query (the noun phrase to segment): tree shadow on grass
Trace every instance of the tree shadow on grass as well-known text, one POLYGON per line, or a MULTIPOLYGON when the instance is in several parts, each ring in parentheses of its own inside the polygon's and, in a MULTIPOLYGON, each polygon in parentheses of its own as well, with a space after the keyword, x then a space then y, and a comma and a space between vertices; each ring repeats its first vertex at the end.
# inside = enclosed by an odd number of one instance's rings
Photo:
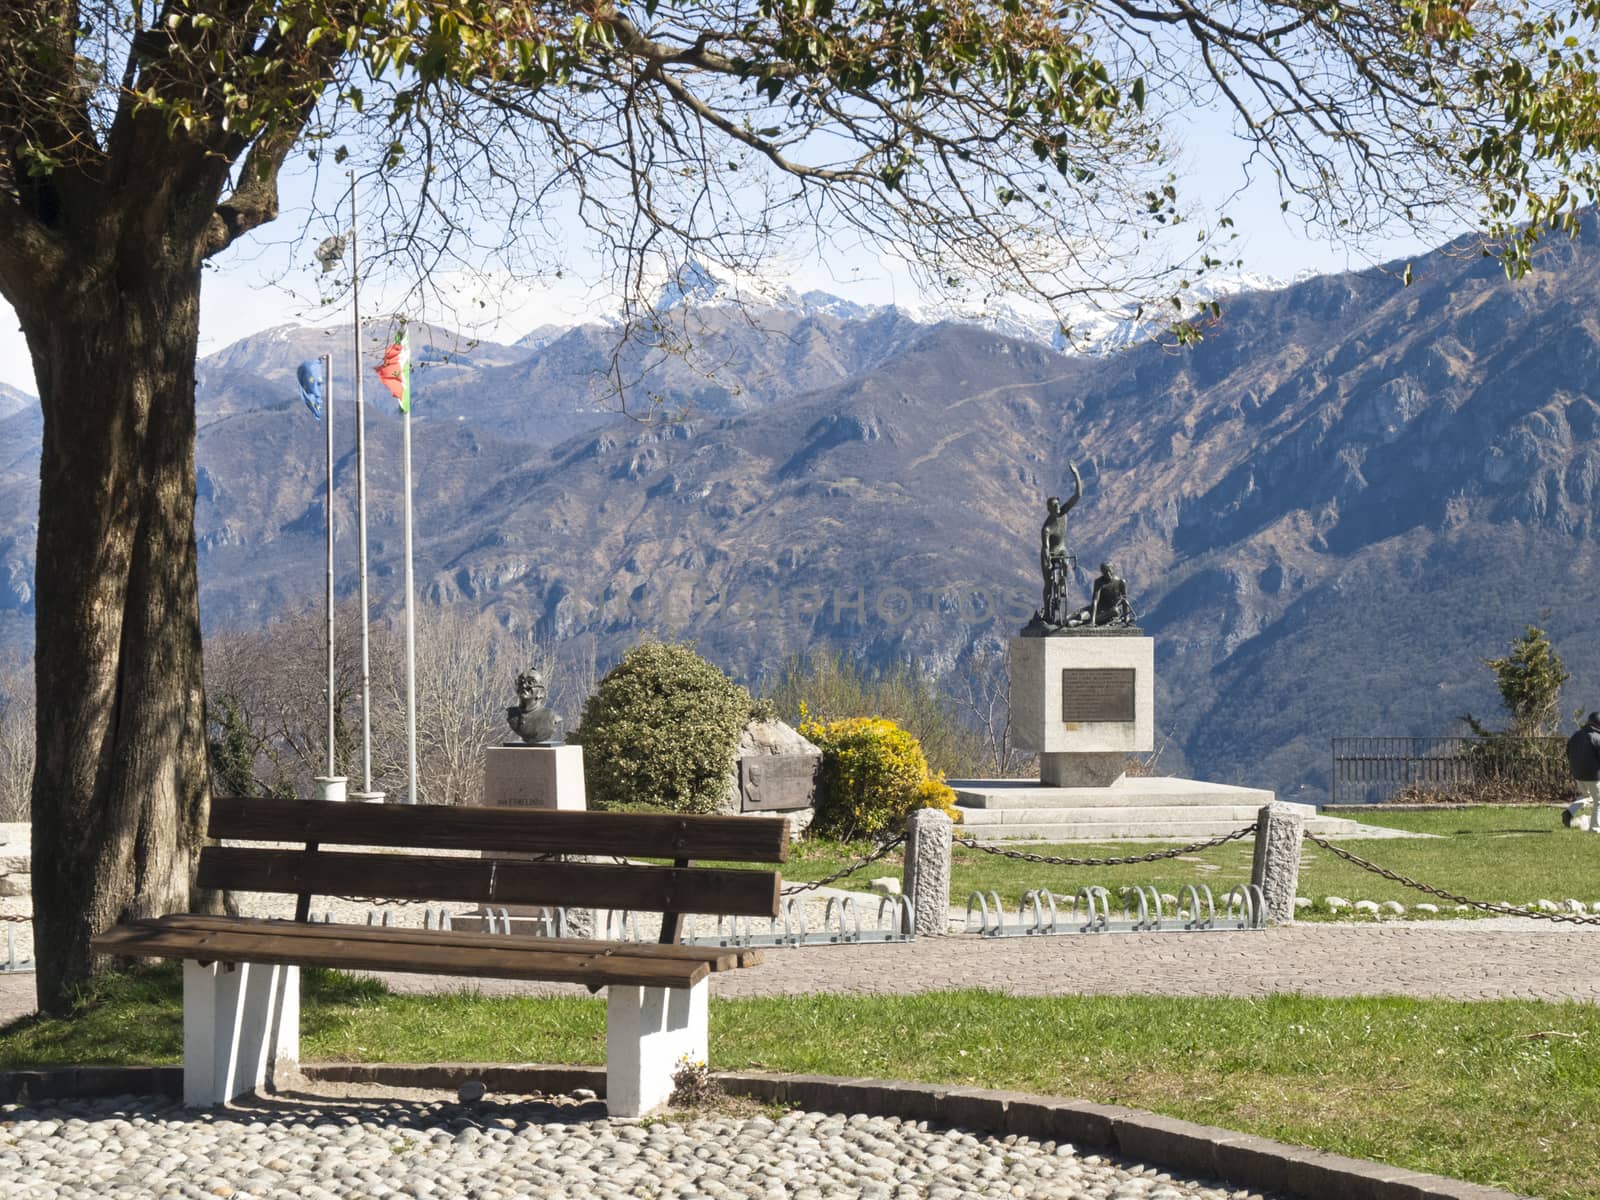
MULTIPOLYGON (((162 1065, 182 1060, 182 963, 173 962, 138 965, 99 976, 78 992, 70 1013, 62 1018, 35 1012, 0 1029, 0 1071, 74 1065, 162 1065)), ((386 986, 379 980, 314 966, 301 971, 302 1029, 303 1035, 342 1019, 338 1009, 375 1001, 389 994, 386 986)))

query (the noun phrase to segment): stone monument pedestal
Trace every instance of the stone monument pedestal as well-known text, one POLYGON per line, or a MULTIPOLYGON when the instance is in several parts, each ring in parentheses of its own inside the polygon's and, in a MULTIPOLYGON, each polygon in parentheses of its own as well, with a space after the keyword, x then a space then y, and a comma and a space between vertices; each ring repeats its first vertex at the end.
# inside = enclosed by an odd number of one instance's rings
MULTIPOLYGON (((587 808, 582 748, 578 746, 509 744, 485 748, 482 806, 494 807, 524 807, 581 812, 587 808)), ((552 936, 558 933, 551 912, 537 905, 496 905, 452 918, 453 927, 466 930, 489 930, 504 932, 507 922, 513 935, 552 936)), ((569 909, 567 927, 560 931, 566 936, 595 937, 596 915, 593 909, 569 909)), ((510 852, 484 852, 483 857, 532 859, 540 856, 510 852)))
MULTIPOLYGON (((1154 749, 1154 642, 1133 626, 1076 629, 1049 637, 1019 637, 1010 642, 1011 725, 1016 746, 1039 753, 1040 780, 949 780, 963 813, 963 833, 982 841, 1029 838, 1057 841, 1104 841, 1138 839, 1201 840, 1248 825, 1275 796, 1270 790, 1127 772, 1154 749)), ((1319 816, 1312 805, 1286 806, 1314 832, 1334 834, 1354 831, 1355 822, 1319 816)))
POLYGON ((578 746, 559 745, 553 746, 503 745, 488 747, 485 752, 483 806, 518 806, 564 810, 585 810, 586 802, 582 749, 578 746))
POLYGON ((1129 756, 1154 751, 1154 640, 1126 626, 1107 630, 1088 630, 1049 637, 1012 638, 1009 658, 1011 723, 1017 747, 1039 753, 1042 785, 1062 787, 1108 787, 1124 775, 1129 756))
POLYGON ((1040 780, 950 781, 964 814, 964 831, 980 840, 1034 837, 1056 840, 1116 840, 1153 837, 1201 837, 1231 830, 1254 819, 1257 809, 1273 800, 1271 791, 1133 774, 1127 770, 1155 749, 1154 690, 1154 640, 1134 626, 1081 627, 1051 636, 1014 638, 1009 644, 1011 725, 1016 746, 1039 753, 1040 780))

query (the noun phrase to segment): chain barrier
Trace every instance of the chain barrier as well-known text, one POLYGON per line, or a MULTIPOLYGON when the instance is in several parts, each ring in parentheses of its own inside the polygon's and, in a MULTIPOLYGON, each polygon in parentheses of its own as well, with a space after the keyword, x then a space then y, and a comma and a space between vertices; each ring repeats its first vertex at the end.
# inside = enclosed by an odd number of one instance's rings
POLYGON ((957 837, 954 844, 978 850, 990 854, 1022 861, 1051 865, 1079 867, 1097 867, 1130 865, 1170 859, 1216 847, 1255 834, 1258 826, 1253 823, 1245 827, 1214 838, 1175 849, 1152 852, 1143 855, 1113 858, 1091 859, 1066 858, 1042 855, 981 843, 973 839, 957 837))
POLYGON ((9 915, 5 914, 0 914, 0 924, 9 923, 31 923, 33 918, 30 914, 9 915))
POLYGON ((1513 905, 1476 900, 1423 883, 1373 863, 1335 845, 1320 836, 1307 832, 1304 838, 1334 855, 1383 878, 1451 902, 1491 913, 1582 925, 1600 925, 1600 918, 1566 913, 1548 913, 1513 905))
POLYGON ((821 888, 853 874, 881 859, 894 849, 906 841, 906 835, 902 833, 880 846, 869 855, 829 875, 815 881, 783 888, 782 894, 789 895, 821 888))

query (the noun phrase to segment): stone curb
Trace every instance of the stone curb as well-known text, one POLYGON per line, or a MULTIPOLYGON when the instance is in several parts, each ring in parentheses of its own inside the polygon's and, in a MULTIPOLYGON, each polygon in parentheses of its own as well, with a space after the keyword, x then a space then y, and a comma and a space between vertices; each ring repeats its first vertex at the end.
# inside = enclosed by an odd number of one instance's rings
POLYGON ((83 1066, 24 1070, 0 1071, 0 1104, 29 1103, 33 1101, 129 1095, 161 1095, 175 1098, 182 1095, 183 1071, 182 1066, 83 1066))
MULTIPOLYGON (((1071 1143, 1081 1149, 1112 1153, 1205 1179, 1312 1200, 1518 1200, 1516 1194, 1496 1188, 1286 1144, 1266 1138, 1123 1107, 1009 1091, 832 1076, 721 1072, 715 1076, 727 1094, 825 1112, 890 1116, 998 1134, 1071 1143)), ((300 1068, 306 1080, 452 1090, 470 1080, 482 1082, 490 1093, 569 1093, 581 1087, 605 1095, 604 1067, 521 1064, 306 1063, 300 1068)), ((132 1094, 181 1095, 182 1067, 76 1067, 0 1073, 0 1102, 132 1094)))

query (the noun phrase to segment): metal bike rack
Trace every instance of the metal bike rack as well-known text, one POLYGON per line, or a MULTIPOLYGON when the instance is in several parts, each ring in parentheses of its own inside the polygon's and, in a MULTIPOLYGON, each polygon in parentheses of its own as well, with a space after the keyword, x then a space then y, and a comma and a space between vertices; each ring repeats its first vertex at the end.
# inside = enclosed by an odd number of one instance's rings
POLYGON ((629 910, 607 910, 604 938, 608 940, 635 941, 642 941, 638 923, 637 914, 629 910), (614 924, 617 930, 613 934, 614 924))
MULTIPOLYGON (((1014 918, 1009 920, 997 891, 973 892, 967 901, 963 934, 987 938, 1119 933, 1185 933, 1265 930, 1265 900, 1256 884, 1235 885, 1218 901, 1205 882, 1183 884, 1170 904, 1153 885, 1130 885, 1114 896, 1102 885, 1085 885, 1069 898, 1041 887, 1024 893, 1014 918)), ((820 929, 809 927, 806 901, 797 895, 786 898, 778 916, 762 922, 748 917, 718 917, 712 933, 695 933, 695 916, 686 915, 682 944, 719 947, 786 948, 805 946, 881 944, 916 940, 915 916, 908 896, 880 897, 870 926, 864 918, 859 896, 844 895, 827 898, 820 929)), ((627 910, 607 910, 602 938, 626 942, 643 941, 638 913, 627 910)), ((571 921, 564 907, 539 906, 545 933, 531 935, 565 937, 571 921)), ((507 907, 485 908, 482 913, 487 933, 513 935, 512 917, 507 907)), ((423 928, 451 929, 451 912, 423 910, 423 928)), ((390 911, 368 910, 367 925, 392 924, 390 911)), ((0 970, 32 970, 31 961, 12 966, 0 960, 0 970)), ((313 915, 312 919, 332 922, 330 913, 313 915)))
POLYGON ((915 937, 915 917, 909 901, 905 896, 881 897, 878 904, 875 927, 865 928, 854 896, 830 897, 824 909, 823 929, 808 929, 804 900, 790 897, 784 904, 779 917, 768 919, 764 932, 749 918, 719 917, 715 932, 708 935, 693 935, 691 922, 683 944, 728 947, 794 947, 810 945, 876 944, 912 941, 915 937))
POLYGON ((14 925, 8 922, 6 926, 6 956, 0 960, 0 973, 30 973, 36 971, 37 965, 36 958, 20 958, 17 951, 14 925))
POLYGON ((1055 894, 1044 888, 1030 890, 1023 896, 1014 922, 1007 921, 998 892, 972 892, 967 904, 964 932, 984 937, 1050 936, 1078 933, 1170 933, 1265 929, 1264 904, 1259 886, 1244 883, 1231 889, 1223 900, 1223 917, 1218 920, 1217 905, 1207 884, 1183 884, 1174 911, 1168 911, 1157 888, 1146 884, 1121 888, 1119 899, 1120 915, 1113 916, 1112 897, 1104 886, 1081 887, 1064 912, 1055 894))

